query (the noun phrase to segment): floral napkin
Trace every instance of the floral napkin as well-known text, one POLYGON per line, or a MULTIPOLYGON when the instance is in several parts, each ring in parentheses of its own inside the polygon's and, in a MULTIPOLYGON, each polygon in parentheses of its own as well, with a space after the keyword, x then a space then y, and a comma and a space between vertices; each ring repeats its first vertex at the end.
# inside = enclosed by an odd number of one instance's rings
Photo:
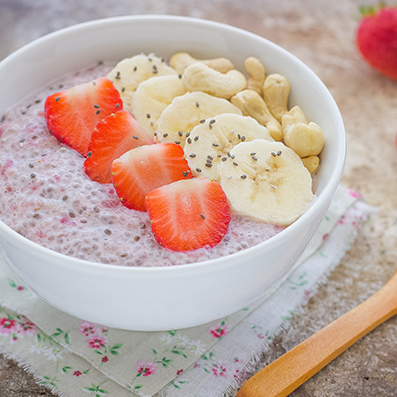
POLYGON ((326 215, 315 236, 305 251, 295 269, 284 281, 253 305, 217 321, 187 329, 162 332, 135 332, 114 329, 80 320, 57 310, 40 299, 13 275, 9 273, 5 263, 8 259, 0 260, 0 352, 17 361, 33 374, 39 384, 44 385, 60 396, 154 396, 219 396, 233 392, 244 378, 244 373, 266 349, 274 336, 287 326, 292 317, 315 292, 351 246, 362 223, 367 221, 375 210, 361 199, 360 195, 346 188, 339 187, 326 215))

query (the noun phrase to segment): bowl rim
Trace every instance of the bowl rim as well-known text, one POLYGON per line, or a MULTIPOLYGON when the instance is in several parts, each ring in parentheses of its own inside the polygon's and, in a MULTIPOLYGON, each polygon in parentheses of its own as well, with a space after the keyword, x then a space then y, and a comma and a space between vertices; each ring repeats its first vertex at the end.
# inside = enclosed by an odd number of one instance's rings
POLYGON ((252 254, 271 245, 281 244, 297 228, 308 219, 313 218, 323 203, 327 207, 338 185, 344 168, 346 156, 346 135, 342 117, 338 107, 329 90, 317 75, 302 61, 295 55, 268 39, 244 29, 223 23, 205 19, 177 15, 153 14, 140 15, 118 16, 92 20, 65 27, 40 37, 24 45, 10 54, 0 61, 0 67, 10 62, 21 53, 48 40, 52 40, 78 30, 91 29, 100 26, 123 22, 143 21, 158 22, 170 21, 194 24, 198 26, 221 30, 224 32, 231 31, 264 41, 269 46, 274 47, 280 52, 289 57, 310 75, 327 97, 327 101, 331 108, 339 132, 336 144, 339 152, 338 160, 335 164, 335 168, 330 179, 318 196, 315 194, 315 202, 306 210, 304 214, 293 223, 274 236, 258 244, 240 251, 221 257, 202 261, 171 266, 128 266, 117 264, 108 264, 81 259, 54 251, 28 239, 15 231, 0 219, 0 230, 6 234, 8 238, 21 242, 27 249, 32 249, 38 254, 49 256, 54 263, 62 261, 64 266, 77 265, 104 271, 112 271, 142 274, 150 273, 171 274, 175 272, 190 272, 209 267, 219 267, 220 264, 230 260, 230 265, 240 262, 231 260, 243 255, 252 254))

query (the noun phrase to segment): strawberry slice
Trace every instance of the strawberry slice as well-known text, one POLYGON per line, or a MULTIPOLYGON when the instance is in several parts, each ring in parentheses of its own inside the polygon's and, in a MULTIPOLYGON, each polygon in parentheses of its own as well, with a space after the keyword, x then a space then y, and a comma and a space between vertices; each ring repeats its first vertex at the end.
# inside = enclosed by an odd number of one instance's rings
POLYGON ((149 133, 125 110, 121 110, 108 116, 102 121, 98 123, 92 135, 88 150, 87 158, 84 163, 85 172, 91 179, 100 183, 112 183, 111 172, 112 162, 126 152, 138 146, 154 144, 155 142, 149 133))
POLYGON ((46 98, 44 111, 48 127, 51 133, 61 142, 71 147, 84 156, 87 155, 91 136, 98 122, 108 115, 122 109, 122 101, 118 92, 109 79, 103 77, 88 83, 82 84, 52 95, 46 98))
POLYGON ((153 232, 157 241, 164 247, 174 251, 189 251, 204 247, 212 247, 219 243, 227 231, 230 220, 230 211, 226 196, 220 185, 216 182, 200 177, 195 179, 177 181, 154 190, 147 195, 146 204, 153 232))
POLYGON ((192 178, 192 173, 184 156, 184 152, 181 146, 173 143, 161 143, 163 144, 147 145, 138 147, 127 152, 113 162, 111 170, 113 183, 117 194, 120 198, 121 202, 128 208, 142 211, 146 211, 145 197, 151 191, 159 187, 179 180, 192 178))

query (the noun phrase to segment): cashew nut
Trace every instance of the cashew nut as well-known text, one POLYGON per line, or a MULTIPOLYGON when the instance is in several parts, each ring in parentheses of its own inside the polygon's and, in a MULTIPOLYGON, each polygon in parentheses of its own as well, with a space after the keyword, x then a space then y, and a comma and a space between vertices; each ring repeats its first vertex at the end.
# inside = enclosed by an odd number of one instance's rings
POLYGON ((194 58, 189 54, 184 52, 180 52, 182 53, 177 53, 172 56, 170 60, 170 66, 174 69, 180 74, 183 74, 186 68, 192 64, 197 62, 201 62, 214 69, 221 73, 226 73, 230 70, 234 69, 233 63, 229 60, 225 58, 219 58, 204 60, 198 60, 194 58))
POLYGON ((290 85, 288 80, 283 76, 279 74, 274 73, 267 76, 263 86, 263 96, 266 103, 269 109, 275 118, 280 122, 284 114, 288 112, 288 101, 290 90, 290 85))
POLYGON ((216 97, 227 99, 229 99, 238 92, 246 88, 247 82, 245 76, 240 72, 234 69, 224 74, 217 71, 202 63, 196 62, 186 68, 181 81, 183 82, 188 91, 201 91, 216 97))
POLYGON ((250 77, 249 78, 247 84, 247 89, 253 90, 257 92, 261 97, 263 94, 263 88, 265 80, 265 70, 261 62, 256 58, 254 57, 250 57, 245 60, 245 67, 250 77))
POLYGON ((263 99, 258 93, 252 90, 245 90, 238 93, 230 99, 231 103, 239 108, 245 116, 250 116, 258 121, 262 125, 266 126, 271 137, 277 141, 282 141, 283 137, 281 124, 272 116, 263 99))
POLYGON ((304 165, 308 170, 311 174, 317 171, 320 161, 319 157, 317 156, 310 156, 301 159, 304 165))
POLYGON ((282 117, 282 122, 285 144, 297 153, 302 158, 317 155, 320 153, 324 146, 324 136, 323 132, 319 126, 313 122, 308 123, 306 118, 302 111, 298 106, 294 106, 289 112, 282 117))

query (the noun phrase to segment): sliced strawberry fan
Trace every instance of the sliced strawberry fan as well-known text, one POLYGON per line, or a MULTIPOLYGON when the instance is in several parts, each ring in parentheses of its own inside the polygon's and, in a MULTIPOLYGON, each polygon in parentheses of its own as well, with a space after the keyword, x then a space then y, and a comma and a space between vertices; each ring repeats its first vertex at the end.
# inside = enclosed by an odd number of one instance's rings
POLYGON ((59 141, 69 146, 87 158, 84 163, 85 172, 94 181, 101 183, 113 183, 122 204, 128 208, 143 211, 148 211, 155 237, 163 247, 176 251, 189 251, 204 247, 212 247, 219 243, 227 231, 230 220, 230 211, 226 196, 219 183, 203 178, 194 178, 185 157, 182 146, 172 143, 156 144, 150 134, 126 111, 122 110, 122 101, 118 92, 111 81, 104 77, 54 94, 45 99, 45 116, 49 130, 59 141))

